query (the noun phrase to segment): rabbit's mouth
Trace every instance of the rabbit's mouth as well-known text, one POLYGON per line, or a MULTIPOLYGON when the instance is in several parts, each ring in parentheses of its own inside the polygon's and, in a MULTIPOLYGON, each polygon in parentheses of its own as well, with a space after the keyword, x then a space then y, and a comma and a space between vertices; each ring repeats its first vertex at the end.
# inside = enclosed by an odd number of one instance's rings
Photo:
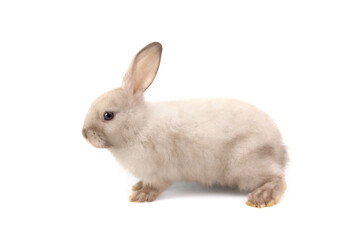
POLYGON ((100 148, 108 148, 112 146, 105 140, 105 139, 104 135, 95 129, 84 129, 83 128, 82 133, 86 140, 95 147, 100 148))

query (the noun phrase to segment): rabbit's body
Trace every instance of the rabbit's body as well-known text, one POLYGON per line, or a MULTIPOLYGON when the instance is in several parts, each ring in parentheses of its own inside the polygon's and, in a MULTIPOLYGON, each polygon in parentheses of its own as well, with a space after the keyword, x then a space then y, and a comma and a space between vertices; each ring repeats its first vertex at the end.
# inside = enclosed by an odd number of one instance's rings
POLYGON ((141 180, 134 187, 130 200, 139 202, 152 201, 167 187, 177 181, 193 181, 208 185, 236 186, 241 190, 254 190, 249 195, 248 205, 256 207, 271 206, 278 202, 286 187, 284 176, 284 169, 286 162, 286 152, 283 146, 280 134, 276 126, 269 116, 252 105, 237 100, 223 99, 176 101, 152 103, 144 101, 144 92, 154 79, 160 63, 162 48, 159 43, 151 43, 138 53, 133 60, 125 76, 121 87, 107 92, 94 101, 84 122, 83 135, 93 146, 101 148, 108 148, 121 164, 141 180))
POLYGON ((142 122, 130 142, 124 144, 122 148, 110 148, 110 150, 121 164, 136 176, 147 182, 162 182, 193 181, 208 185, 216 184, 230 186, 236 186, 244 190, 251 190, 263 183, 269 175, 281 175, 285 164, 284 151, 279 133, 275 125, 268 115, 247 103, 236 100, 226 99, 213 99, 209 100, 195 100, 153 103, 147 103, 141 111, 146 122, 142 122))

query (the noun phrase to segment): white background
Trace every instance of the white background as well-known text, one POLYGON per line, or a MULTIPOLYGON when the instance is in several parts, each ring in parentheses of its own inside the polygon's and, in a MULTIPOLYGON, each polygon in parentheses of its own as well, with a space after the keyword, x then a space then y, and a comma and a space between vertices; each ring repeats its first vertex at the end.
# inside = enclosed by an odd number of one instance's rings
POLYGON ((360 47, 360 7, 358 1, 214 1, 13 1, 0 1, 0 239, 198 239, 314 239, 330 237, 334 239, 359 239, 359 152, 360 117, 359 113, 360 47), (156 79, 145 95, 148 100, 166 100, 186 98, 227 97, 242 99, 253 103, 269 113, 279 125, 289 150, 291 160, 287 169, 288 190, 279 204, 271 208, 257 209, 246 206, 247 194, 219 188, 211 189, 193 184, 178 184, 165 191, 156 202, 143 204, 129 203, 130 188, 137 180, 120 166, 106 150, 95 149, 84 140, 81 134, 83 120, 92 101, 102 92, 119 86, 127 65, 136 52, 152 41, 160 41, 164 48, 161 66, 156 79))

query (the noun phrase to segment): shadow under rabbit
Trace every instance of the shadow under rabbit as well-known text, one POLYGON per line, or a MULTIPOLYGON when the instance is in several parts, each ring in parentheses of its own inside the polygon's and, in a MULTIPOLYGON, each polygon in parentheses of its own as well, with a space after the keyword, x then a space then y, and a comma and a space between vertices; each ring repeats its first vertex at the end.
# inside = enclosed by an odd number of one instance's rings
POLYGON ((176 198, 185 198, 189 197, 208 196, 244 196, 244 197, 248 195, 248 192, 241 192, 235 187, 233 188, 221 186, 207 186, 195 183, 187 182, 181 182, 173 185, 167 189, 162 193, 160 195, 157 200, 164 200, 176 198))

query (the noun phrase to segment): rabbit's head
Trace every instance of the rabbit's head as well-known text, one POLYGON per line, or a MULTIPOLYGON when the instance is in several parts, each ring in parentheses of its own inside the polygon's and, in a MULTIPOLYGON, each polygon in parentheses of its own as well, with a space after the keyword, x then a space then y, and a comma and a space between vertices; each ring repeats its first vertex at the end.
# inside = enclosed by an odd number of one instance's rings
POLYGON ((122 86, 105 93, 95 100, 91 106, 86 117, 82 131, 83 135, 94 147, 103 148, 107 148, 119 146, 133 139, 139 131, 143 125, 145 120, 145 116, 144 91, 148 88, 155 78, 161 60, 162 47, 160 43, 154 42, 143 48, 133 59, 123 79, 122 86))

